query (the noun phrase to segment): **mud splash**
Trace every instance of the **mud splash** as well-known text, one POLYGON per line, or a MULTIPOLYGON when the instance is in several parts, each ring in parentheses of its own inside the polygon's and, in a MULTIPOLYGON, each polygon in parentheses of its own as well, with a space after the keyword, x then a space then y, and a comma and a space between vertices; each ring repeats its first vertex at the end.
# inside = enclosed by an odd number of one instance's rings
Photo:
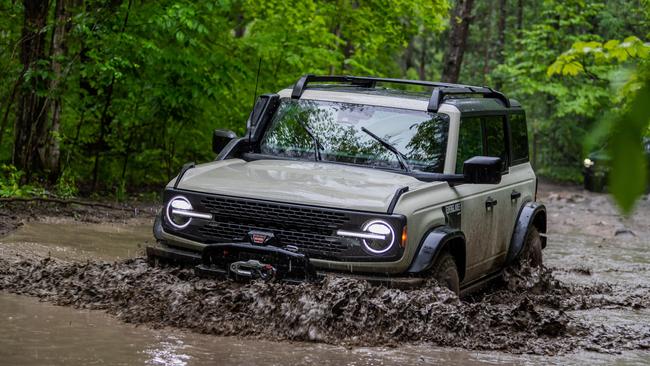
POLYGON ((536 270, 525 268, 510 272, 506 277, 506 287, 466 301, 461 301, 448 291, 433 285, 419 290, 402 290, 373 286, 364 281, 332 277, 319 284, 290 285, 258 282, 245 284, 197 278, 191 270, 174 268, 151 267, 141 258, 115 262, 69 262, 48 258, 28 258, 19 253, 5 250, 0 254, 0 290, 37 297, 61 305, 104 310, 129 323, 179 327, 202 333, 282 340, 311 341, 350 346, 370 346, 428 342, 436 345, 460 347, 476 350, 501 350, 513 353, 556 354, 578 349, 597 350, 609 352, 650 347, 650 325, 602 327, 568 313, 575 309, 624 307, 647 308, 650 304, 648 288, 640 288, 635 292, 624 291, 608 285, 583 286, 562 284, 546 269, 536 270))

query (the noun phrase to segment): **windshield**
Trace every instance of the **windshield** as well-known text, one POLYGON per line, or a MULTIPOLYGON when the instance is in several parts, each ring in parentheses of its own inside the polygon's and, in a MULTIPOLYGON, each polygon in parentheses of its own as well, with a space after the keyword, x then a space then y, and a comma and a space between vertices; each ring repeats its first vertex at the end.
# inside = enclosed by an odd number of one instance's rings
POLYGON ((411 169, 424 172, 442 173, 447 142, 448 128, 448 116, 440 114, 394 108, 321 101, 283 99, 268 128, 261 143, 261 154, 309 160, 320 160, 402 170, 401 157, 411 169), (372 136, 372 133, 393 147, 387 146, 372 136), (395 153, 392 148, 398 151, 401 155, 395 153))

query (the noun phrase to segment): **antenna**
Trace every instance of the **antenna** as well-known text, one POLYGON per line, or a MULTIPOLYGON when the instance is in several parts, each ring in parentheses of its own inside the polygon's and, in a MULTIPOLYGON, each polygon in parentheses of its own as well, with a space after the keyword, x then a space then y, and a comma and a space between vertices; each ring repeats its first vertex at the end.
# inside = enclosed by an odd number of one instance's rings
MULTIPOLYGON (((256 78, 256 81, 254 95, 250 118, 252 119, 254 116, 254 109, 256 102, 258 89, 260 72, 261 69, 262 57, 260 57, 259 60, 256 78)), ((248 132, 248 138, 249 148, 250 146, 251 138, 253 122, 251 119, 251 125, 248 132)))

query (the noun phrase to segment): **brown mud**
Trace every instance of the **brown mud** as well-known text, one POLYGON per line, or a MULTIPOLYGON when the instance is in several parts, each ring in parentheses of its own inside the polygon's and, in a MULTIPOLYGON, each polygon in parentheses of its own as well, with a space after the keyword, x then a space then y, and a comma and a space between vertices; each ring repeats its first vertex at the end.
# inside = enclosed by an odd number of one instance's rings
POLYGON ((104 310, 129 323, 179 327, 202 333, 244 336, 277 340, 312 341, 351 346, 397 345, 406 342, 426 342, 442 346, 451 346, 477 350, 499 350, 515 353, 554 354, 579 349, 611 351, 650 348, 650 324, 601 328, 570 315, 566 311, 600 308, 620 308, 645 309, 650 305, 650 293, 646 287, 635 292, 606 285, 600 286, 566 285, 555 279, 549 270, 525 268, 509 271, 504 289, 487 293, 471 301, 460 301, 453 294, 432 284, 427 289, 401 290, 373 286, 363 281, 332 277, 319 284, 288 285, 262 282, 245 284, 196 278, 191 270, 174 268, 152 268, 141 258, 112 262, 66 262, 50 258, 26 258, 19 254, 5 251, 0 258, 0 289, 17 294, 35 296, 58 305, 104 310))
POLYGON ((14 231, 27 222, 41 221, 45 218, 69 218, 79 222, 90 223, 123 222, 127 221, 133 218, 153 218, 158 209, 157 205, 146 203, 137 202, 127 206, 120 207, 116 205, 116 209, 111 209, 89 206, 74 204, 66 204, 43 202, 36 201, 32 202, 16 201, 18 202, 0 202, 0 237, 4 236, 14 231))
POLYGON ((451 293, 432 284, 422 289, 402 290, 373 286, 363 281, 332 277, 319 284, 292 285, 260 282, 245 284, 197 278, 191 270, 172 267, 151 267, 141 258, 113 261, 84 260, 47 257, 47 253, 25 253, 15 246, 0 246, 0 290, 16 294, 33 296, 58 305, 103 310, 126 322, 161 327, 171 326, 201 333, 283 341, 287 340, 317 342, 348 346, 392 346, 423 343, 469 349, 552 355, 578 350, 614 353, 629 350, 650 349, 650 260, 646 251, 650 205, 642 202, 632 218, 621 218, 606 197, 560 187, 544 186, 539 195, 549 207, 549 247, 545 252, 549 268, 533 269, 525 266, 507 271, 502 285, 461 301, 451 293))

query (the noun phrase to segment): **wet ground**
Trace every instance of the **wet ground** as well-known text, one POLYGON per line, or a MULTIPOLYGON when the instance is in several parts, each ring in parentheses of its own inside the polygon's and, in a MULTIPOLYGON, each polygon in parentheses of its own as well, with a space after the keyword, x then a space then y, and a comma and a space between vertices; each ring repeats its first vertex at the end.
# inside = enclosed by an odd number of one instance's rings
MULTIPOLYGON (((240 285, 196 279, 190 271, 167 268, 151 268, 141 259, 114 260, 137 257, 150 236, 150 212, 113 214, 106 219, 70 215, 17 217, 19 228, 0 240, 0 313, 4 318, 0 325, 0 364, 90 364, 94 363, 179 365, 228 364, 337 364, 374 365, 447 363, 452 364, 532 364, 540 362, 559 364, 650 364, 650 256, 647 252, 650 227, 650 203, 642 200, 634 216, 626 220, 618 216, 606 196, 587 194, 572 188, 542 185, 540 194, 549 207, 549 244, 544 254, 548 270, 519 269, 508 273, 506 286, 461 302, 443 289, 402 291, 369 286, 364 282, 332 278, 319 285, 288 286, 271 284, 240 285)), ((0 215, 10 216, 15 213, 4 210, 0 215)))

